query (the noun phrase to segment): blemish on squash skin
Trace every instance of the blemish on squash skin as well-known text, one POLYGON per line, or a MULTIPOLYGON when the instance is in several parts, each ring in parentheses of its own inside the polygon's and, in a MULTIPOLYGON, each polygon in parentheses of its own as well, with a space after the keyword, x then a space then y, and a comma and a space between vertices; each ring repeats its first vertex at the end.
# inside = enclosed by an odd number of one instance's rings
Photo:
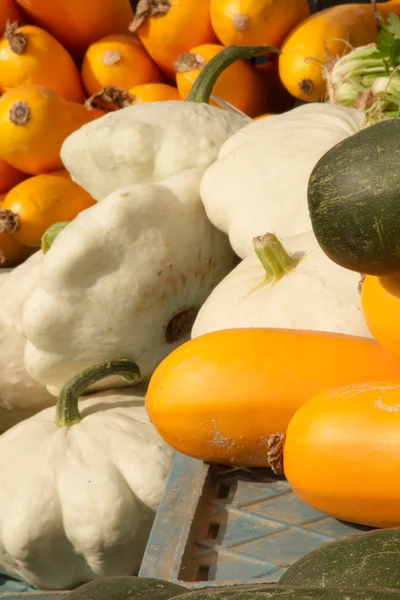
POLYGON ((379 398, 379 399, 375 401, 374 406, 379 409, 384 410, 390 413, 395 412, 400 412, 400 404, 394 405, 395 406, 390 406, 386 404, 382 401, 382 398, 379 398))

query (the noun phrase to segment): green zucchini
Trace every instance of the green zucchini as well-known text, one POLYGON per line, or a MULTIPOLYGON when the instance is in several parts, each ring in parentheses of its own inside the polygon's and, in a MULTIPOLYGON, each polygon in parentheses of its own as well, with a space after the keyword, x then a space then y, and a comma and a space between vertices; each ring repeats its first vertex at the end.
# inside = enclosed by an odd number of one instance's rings
POLYGON ((308 554, 290 566, 279 580, 279 585, 321 587, 364 587, 400 589, 400 527, 391 529, 379 529, 333 542, 308 554))
POLYGON ((318 162, 311 173, 308 186, 308 206, 313 229, 319 244, 329 258, 343 267, 365 274, 380 275, 400 275, 400 119, 396 118, 381 122, 362 130, 341 142, 328 151, 318 162))
POLYGON ((95 580, 79 587, 66 595, 63 600, 169 600, 188 590, 185 587, 165 581, 151 578, 122 576, 116 576, 95 580))
POLYGON ((329 589, 325 588, 304 588, 288 587, 269 585, 258 586, 255 585, 250 587, 236 587, 213 589, 208 588, 204 590, 188 593, 178 597, 177 600, 398 600, 400 597, 400 590, 391 590, 367 588, 340 589, 336 588, 329 589))

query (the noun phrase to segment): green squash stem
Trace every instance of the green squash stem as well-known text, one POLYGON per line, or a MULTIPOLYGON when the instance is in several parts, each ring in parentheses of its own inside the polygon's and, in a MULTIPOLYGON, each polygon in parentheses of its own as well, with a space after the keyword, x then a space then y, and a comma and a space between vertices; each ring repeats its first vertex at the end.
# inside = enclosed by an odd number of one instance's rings
POLYGON ((266 282, 278 282, 284 275, 292 271, 300 262, 302 258, 295 258, 289 255, 277 237, 271 233, 266 234, 253 238, 253 245, 255 252, 263 266, 266 272, 266 282))
POLYGON ((41 239, 41 249, 44 254, 49 250, 57 236, 70 222, 55 222, 46 230, 41 239))
POLYGON ((189 94, 186 100, 199 103, 208 103, 214 86, 218 78, 224 70, 237 60, 242 59, 249 59, 259 55, 271 52, 281 54, 280 50, 267 45, 243 46, 231 45, 220 52, 210 60, 197 77, 189 94))
POLYGON ((79 411, 78 404, 79 396, 83 394, 86 389, 95 383, 107 377, 114 375, 120 375, 130 383, 136 383, 141 377, 140 369, 135 362, 129 359, 122 358, 98 364, 83 371, 68 381, 62 388, 57 401, 55 424, 60 427, 69 426, 79 423, 82 419, 79 411))

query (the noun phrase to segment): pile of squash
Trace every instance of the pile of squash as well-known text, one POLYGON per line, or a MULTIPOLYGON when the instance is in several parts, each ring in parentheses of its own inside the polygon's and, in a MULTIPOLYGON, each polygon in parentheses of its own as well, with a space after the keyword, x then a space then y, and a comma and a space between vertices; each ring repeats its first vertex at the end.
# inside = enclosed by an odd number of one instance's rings
MULTIPOLYGON (((213 88, 212 104, 238 110, 255 119, 290 109, 296 99, 309 101, 322 100, 326 90, 321 62, 349 51, 350 47, 376 41, 377 31, 370 5, 333 7, 311 16, 308 0, 282 0, 273 3, 224 0, 180 0, 171 5, 163 0, 151 1, 107 0, 78 3, 19 0, 3 0, 0 12, 0 82, 0 267, 16 266, 40 247, 41 239, 48 226, 54 222, 70 220, 95 201, 64 173, 59 151, 65 138, 86 123, 103 115, 108 111, 143 102, 186 99, 202 68, 226 46, 265 44, 273 48, 255 61, 239 60, 227 68, 213 88)), ((393 0, 379 7, 384 19, 391 11, 400 14, 400 3, 393 0)))
MULTIPOLYGON (((0 366, 0 481, 5 482, 0 495, 0 569, 40 589, 65 590, 102 577, 137 574, 175 450, 205 461, 265 468, 286 476, 300 499, 335 517, 377 527, 400 526, 400 488, 397 484, 400 401, 400 268, 399 151, 400 118, 373 123, 367 110, 320 101, 325 91, 320 71, 309 57, 322 61, 321 49, 332 36, 356 44, 373 42, 379 32, 368 4, 333 7, 310 16, 307 1, 141 0, 133 6, 126 0, 78 1, 8 0, 0 5, 4 35, 0 42, 0 264, 16 268, 0 270, 0 366), (295 97, 313 100, 290 109, 295 97)), ((382 15, 400 14, 400 1, 381 4, 382 15)))

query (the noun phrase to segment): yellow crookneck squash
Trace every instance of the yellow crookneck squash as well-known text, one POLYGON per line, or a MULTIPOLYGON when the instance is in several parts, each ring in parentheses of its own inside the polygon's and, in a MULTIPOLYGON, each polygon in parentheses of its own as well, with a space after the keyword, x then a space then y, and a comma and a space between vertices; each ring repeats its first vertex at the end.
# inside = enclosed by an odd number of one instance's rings
POLYGON ((179 347, 166 357, 154 372, 149 385, 146 400, 147 409, 152 422, 163 439, 177 450, 200 460, 234 465, 263 467, 270 466, 277 472, 281 471, 281 443, 290 420, 301 405, 314 395, 334 387, 361 382, 400 377, 400 360, 387 352, 371 339, 340 334, 282 329, 243 328, 217 331, 200 336, 179 347))
POLYGON ((284 450, 284 471, 288 480, 298 497, 313 508, 339 519, 375 527, 400 527, 400 488, 398 475, 400 467, 400 455, 398 450, 400 441, 400 375, 396 381, 365 382, 326 391, 310 399, 296 412, 288 427, 284 450))

